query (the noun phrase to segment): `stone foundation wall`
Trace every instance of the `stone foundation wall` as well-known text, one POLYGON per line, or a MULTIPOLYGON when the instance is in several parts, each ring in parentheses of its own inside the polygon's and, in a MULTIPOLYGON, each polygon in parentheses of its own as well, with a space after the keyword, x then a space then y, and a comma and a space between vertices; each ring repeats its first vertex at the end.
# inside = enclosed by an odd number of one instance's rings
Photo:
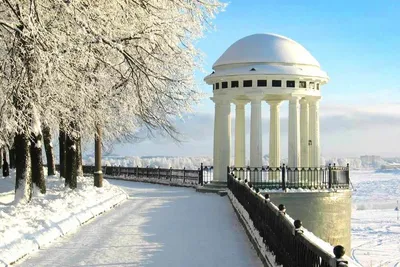
POLYGON ((338 192, 298 192, 276 193, 270 193, 271 200, 275 205, 284 204, 287 210, 287 214, 294 219, 300 219, 304 227, 322 239, 334 246, 339 245, 344 246, 348 255, 351 250, 351 220, 352 198, 352 192, 349 190, 343 190, 338 192))

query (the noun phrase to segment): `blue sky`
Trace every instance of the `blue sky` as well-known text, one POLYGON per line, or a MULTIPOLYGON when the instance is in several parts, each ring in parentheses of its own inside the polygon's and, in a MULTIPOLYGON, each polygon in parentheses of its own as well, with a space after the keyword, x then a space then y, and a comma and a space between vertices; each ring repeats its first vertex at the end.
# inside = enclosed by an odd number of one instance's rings
MULTIPOLYGON (((223 13, 218 14, 214 22, 216 30, 208 33, 197 45, 205 54, 204 70, 208 73, 212 71, 212 65, 229 46, 240 38, 256 33, 275 33, 286 36, 302 44, 319 62, 330 77, 329 83, 322 88, 323 101, 321 101, 321 131, 322 155, 327 157, 336 156, 350 157, 365 154, 376 154, 386 156, 400 156, 400 113, 400 27, 400 2, 396 0, 368 1, 308 1, 232 0, 223 13)), ((186 141, 180 144, 176 144, 164 139, 151 140, 129 145, 117 146, 115 152, 124 155, 171 155, 188 156, 212 154, 213 103, 206 98, 195 109, 195 113, 184 123, 179 123, 186 141)), ((264 127, 264 154, 268 153, 268 109, 265 103, 263 107, 264 127)), ((282 117, 282 152, 285 157, 287 140, 285 128, 286 105, 281 107, 282 117)), ((204 73, 197 73, 196 77, 200 87, 210 96, 213 90, 203 82, 204 73)))

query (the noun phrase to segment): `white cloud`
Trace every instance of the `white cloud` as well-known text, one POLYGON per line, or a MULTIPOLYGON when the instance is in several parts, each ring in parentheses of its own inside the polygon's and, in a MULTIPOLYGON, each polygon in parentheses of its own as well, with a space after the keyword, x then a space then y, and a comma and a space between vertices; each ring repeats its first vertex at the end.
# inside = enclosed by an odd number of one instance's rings
MULTIPOLYGON (((334 156, 358 156, 364 154, 376 154, 384 156, 400 156, 400 148, 400 102, 389 101, 385 102, 377 101, 371 104, 373 95, 368 95, 352 103, 337 102, 332 99, 324 99, 321 103, 321 115, 320 122, 322 154, 327 157, 334 156)), ((126 155, 170 155, 183 156, 212 155, 214 121, 214 117, 213 112, 199 112, 189 116, 183 121, 177 122, 177 127, 183 134, 185 142, 177 144, 168 139, 160 138, 132 145, 116 146, 116 152, 126 155)), ((288 121, 287 114, 287 103, 281 106, 281 148, 283 157, 287 156, 287 125, 288 121)), ((263 153, 268 154, 269 136, 269 113, 267 104, 263 104, 263 153)), ((246 110, 247 147, 249 147, 250 112, 248 106, 246 110)), ((232 106, 232 146, 234 142, 234 106, 232 106)), ((391 96, 384 93, 385 100, 391 96)))

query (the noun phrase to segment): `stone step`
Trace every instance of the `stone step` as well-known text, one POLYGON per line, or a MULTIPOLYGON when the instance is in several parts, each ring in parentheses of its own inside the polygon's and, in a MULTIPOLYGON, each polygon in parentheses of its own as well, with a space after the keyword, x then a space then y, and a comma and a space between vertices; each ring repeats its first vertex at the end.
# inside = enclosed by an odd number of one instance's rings
POLYGON ((209 188, 211 187, 212 188, 227 188, 227 183, 221 182, 210 182, 212 183, 208 183, 203 186, 209 188))
POLYGON ((210 187, 198 186, 197 188, 196 186, 196 191, 202 193, 215 193, 221 196, 223 196, 227 195, 227 191, 225 190, 221 190, 221 188, 214 188, 210 187))

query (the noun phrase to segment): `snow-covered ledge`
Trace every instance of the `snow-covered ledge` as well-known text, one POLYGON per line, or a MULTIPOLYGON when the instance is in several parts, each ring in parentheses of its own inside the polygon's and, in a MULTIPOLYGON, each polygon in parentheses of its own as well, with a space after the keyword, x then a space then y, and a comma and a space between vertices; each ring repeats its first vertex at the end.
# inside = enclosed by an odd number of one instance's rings
POLYGON ((275 263, 275 257, 268 249, 264 243, 263 239, 260 235, 258 230, 254 226, 252 221, 250 218, 248 213, 239 202, 234 195, 229 189, 228 191, 228 195, 234 209, 236 213, 248 236, 264 265, 268 267, 277 267, 282 266, 275 263))
MULTIPOLYGON (((117 187, 105 183, 104 188, 94 188, 92 179, 82 177, 78 177, 79 181, 79 188, 73 191, 63 187, 64 180, 56 176, 47 177, 48 191, 46 195, 36 195, 28 205, 16 205, 12 203, 1 205, 0 210, 0 267, 8 266, 31 253, 39 249, 44 245, 50 243, 56 239, 76 229, 93 218, 111 209, 127 199, 128 195, 124 191, 117 187)), ((13 176, 5 179, 1 179, 0 182, 8 182, 10 185, 15 179, 13 176)))
POLYGON ((194 182, 187 182, 190 181, 194 181, 192 180, 186 180, 184 183, 182 179, 177 180, 175 179, 172 180, 166 179, 150 178, 146 177, 126 176, 120 176, 104 175, 104 178, 109 179, 121 180, 128 181, 139 182, 157 184, 173 186, 182 187, 190 187, 195 188, 199 185, 198 184, 194 182))

